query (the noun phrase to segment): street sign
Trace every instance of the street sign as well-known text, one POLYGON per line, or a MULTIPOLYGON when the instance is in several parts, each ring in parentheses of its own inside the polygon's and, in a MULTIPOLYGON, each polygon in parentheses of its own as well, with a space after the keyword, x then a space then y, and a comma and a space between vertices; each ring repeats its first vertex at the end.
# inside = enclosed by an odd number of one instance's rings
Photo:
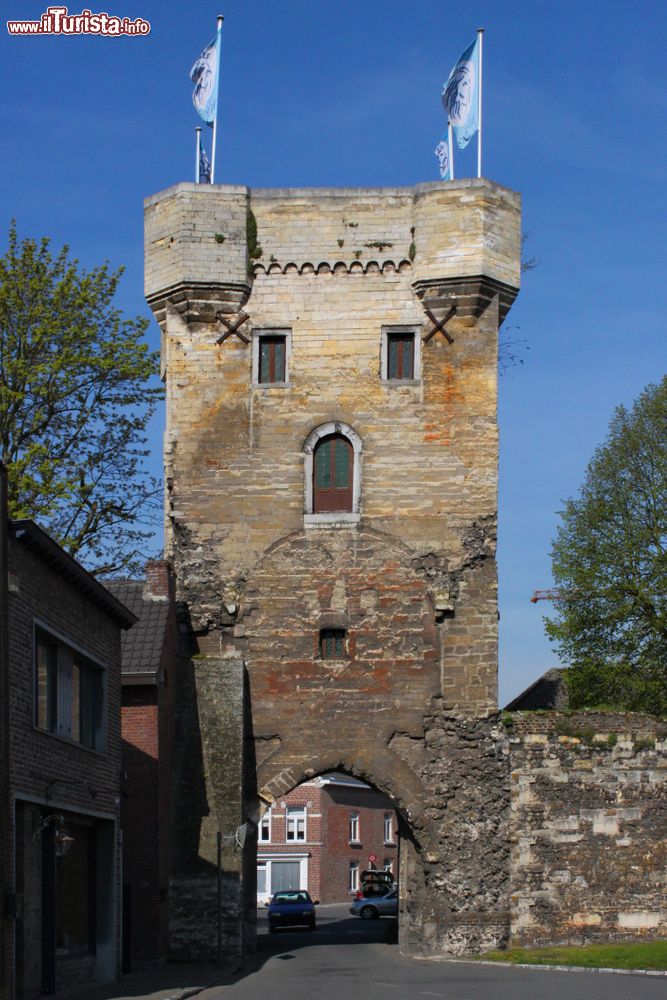
POLYGON ((377 861, 377 857, 375 853, 371 853, 368 855, 368 859, 370 863, 374 863, 377 861))

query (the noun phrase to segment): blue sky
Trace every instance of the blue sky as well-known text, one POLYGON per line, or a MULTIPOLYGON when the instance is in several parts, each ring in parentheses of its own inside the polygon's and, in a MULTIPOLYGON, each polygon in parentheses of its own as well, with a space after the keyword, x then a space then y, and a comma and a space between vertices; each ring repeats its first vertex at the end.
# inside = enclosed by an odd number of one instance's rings
MULTIPOLYGON (((149 315, 142 296, 142 198, 193 175, 194 114, 189 67, 215 31, 215 14, 225 14, 217 181, 258 187, 411 185, 438 177, 433 149, 445 128, 440 96, 443 80, 480 25, 485 28, 484 175, 522 193, 528 254, 539 257, 508 320, 515 339, 527 342, 523 363, 500 381, 501 462, 499 552, 501 629, 500 680, 501 705, 559 660, 543 635, 542 615, 549 608, 528 603, 532 592, 551 583, 549 552, 562 500, 576 492, 594 448, 603 440, 614 406, 631 400, 665 373, 667 166, 667 64, 664 57, 667 5, 656 2, 545 2, 520 0, 458 4, 428 0, 323 3, 319 0, 271 0, 176 3, 151 0, 86 0, 89 9, 150 21, 150 36, 124 39, 73 37, 10 38, 3 23, 0 35, 0 125, 2 129, 0 245, 4 248, 9 219, 16 216, 20 236, 51 236, 56 247, 65 242, 87 267, 106 260, 127 266, 118 302, 128 313, 149 315)), ((2 18, 39 18, 47 4, 4 0, 2 18)), ((457 177, 475 173, 473 144, 456 162, 457 177)), ((155 463, 160 464, 160 429, 154 428, 155 463)), ((85 5, 69 3, 72 14, 85 5)))

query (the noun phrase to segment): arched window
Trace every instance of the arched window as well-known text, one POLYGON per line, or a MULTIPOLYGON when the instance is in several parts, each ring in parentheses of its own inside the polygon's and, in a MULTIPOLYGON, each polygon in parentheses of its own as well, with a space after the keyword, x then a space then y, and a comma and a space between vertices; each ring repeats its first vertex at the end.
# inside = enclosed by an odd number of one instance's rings
POLYGON ((306 526, 327 522, 358 523, 360 519, 361 474, 362 443, 358 434, 347 424, 331 421, 316 428, 309 434, 304 444, 304 522, 306 526))
POLYGON ((313 513, 320 513, 340 511, 352 512, 353 507, 353 479, 354 453, 350 441, 341 434, 333 434, 319 441, 314 451, 313 474, 313 513))

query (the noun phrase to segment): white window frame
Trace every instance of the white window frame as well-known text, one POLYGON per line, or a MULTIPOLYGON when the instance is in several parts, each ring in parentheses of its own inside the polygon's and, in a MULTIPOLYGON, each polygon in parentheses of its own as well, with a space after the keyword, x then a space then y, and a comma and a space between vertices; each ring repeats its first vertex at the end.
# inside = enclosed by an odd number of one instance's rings
POLYGON ((381 333, 380 374, 382 382, 389 386, 408 386, 421 384, 421 337, 419 333, 419 327, 408 325, 398 325, 396 326, 382 326, 381 333), (413 350, 413 379, 388 379, 388 343, 390 334, 412 334, 414 343, 413 350))
POLYGON ((307 811, 305 806, 287 806, 285 813, 285 837, 287 843, 303 843, 307 841, 307 811), (303 836, 299 836, 299 820, 303 821, 303 836), (294 834, 290 838, 290 831, 294 834))
POLYGON ((384 813, 384 844, 394 844, 393 823, 394 816, 390 813, 384 813))
POLYGON ((263 844, 272 842, 272 811, 270 808, 261 816, 258 831, 258 843, 263 844), (263 831, 265 822, 268 828, 268 837, 263 837, 263 831))
POLYGON ((356 844, 360 843, 360 820, 359 813, 353 810, 349 815, 349 842, 356 844))
POLYGON ((384 858, 383 870, 393 874, 393 858, 384 858))
POLYGON ((273 872, 272 867, 274 862, 287 861, 298 861, 300 865, 300 887, 310 892, 312 888, 309 884, 309 853, 289 851, 289 853, 283 850, 278 852, 274 851, 258 853, 257 864, 266 866, 266 885, 265 892, 261 897, 258 893, 258 902, 264 902, 269 900, 273 894, 273 872))
POLYGON ((254 389, 286 388, 290 387, 289 376, 292 345, 292 332, 290 328, 259 328, 253 330, 251 335, 252 345, 252 385, 254 389), (283 381, 275 382, 259 382, 260 366, 260 339, 270 336, 276 337, 278 336, 285 337, 285 377, 283 381))
POLYGON ((304 464, 304 527, 315 527, 325 524, 351 525, 359 523, 361 518, 360 508, 361 490, 362 457, 363 449, 361 439, 354 429, 344 422, 330 421, 312 430, 303 444, 304 464), (320 440, 334 434, 340 434, 349 441, 353 449, 352 511, 313 513, 314 502, 313 478, 314 466, 314 451, 320 440))
POLYGON ((350 893, 356 893, 359 889, 359 861, 350 861, 348 871, 348 884, 350 893))

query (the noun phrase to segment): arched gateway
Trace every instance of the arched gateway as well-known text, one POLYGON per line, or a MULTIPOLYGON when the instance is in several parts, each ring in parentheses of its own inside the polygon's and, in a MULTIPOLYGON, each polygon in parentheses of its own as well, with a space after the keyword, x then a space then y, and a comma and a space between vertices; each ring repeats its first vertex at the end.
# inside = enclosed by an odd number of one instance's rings
POLYGON ((148 200, 146 212, 146 295, 162 327, 167 396, 165 468, 168 491, 167 538, 181 599, 183 656, 176 693, 175 846, 170 891, 172 951, 189 957, 214 954, 219 932, 226 952, 253 948, 256 828, 263 809, 307 777, 339 769, 367 780, 391 797, 401 818, 405 842, 400 882, 400 946, 409 953, 458 954, 504 941, 508 931, 507 760, 495 729, 497 650, 495 543, 497 452, 496 403, 497 331, 519 284, 520 217, 518 196, 489 182, 469 180, 407 189, 254 191, 239 187, 180 185, 148 200))

